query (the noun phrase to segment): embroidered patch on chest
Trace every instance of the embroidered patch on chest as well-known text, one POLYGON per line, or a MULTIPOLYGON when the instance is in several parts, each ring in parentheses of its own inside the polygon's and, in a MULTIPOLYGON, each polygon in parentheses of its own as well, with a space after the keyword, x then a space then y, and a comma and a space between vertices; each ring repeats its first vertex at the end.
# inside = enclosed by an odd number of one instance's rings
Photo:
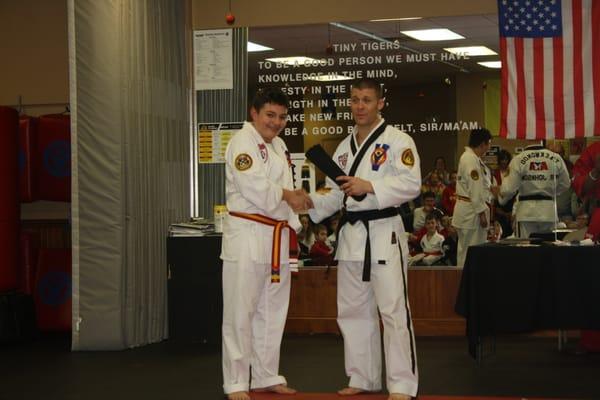
POLYGON ((479 179, 479 175, 478 171, 474 169, 474 170, 471 171, 470 175, 473 180, 477 181, 479 179))
POLYGON ((348 152, 347 152, 339 156, 338 157, 338 164, 343 170, 346 167, 348 159, 348 152))
POLYGON ((387 157, 387 150, 389 149, 389 145, 385 144, 376 144, 375 149, 372 153, 370 159, 372 166, 372 171, 378 171, 379 167, 386 161, 387 157))
POLYGON ((240 154, 236 157, 234 162, 236 169, 240 171, 244 171, 248 169, 252 166, 253 162, 252 158, 247 154, 245 153, 241 153, 243 154, 240 154))
POLYGON ((268 159, 268 152, 265 144, 263 143, 261 143, 259 144, 258 145, 259 151, 262 159, 265 163, 268 159))
POLYGON ((414 154, 410 148, 404 150, 401 156, 401 160, 403 164, 411 168, 412 167, 414 166, 415 160, 414 154))

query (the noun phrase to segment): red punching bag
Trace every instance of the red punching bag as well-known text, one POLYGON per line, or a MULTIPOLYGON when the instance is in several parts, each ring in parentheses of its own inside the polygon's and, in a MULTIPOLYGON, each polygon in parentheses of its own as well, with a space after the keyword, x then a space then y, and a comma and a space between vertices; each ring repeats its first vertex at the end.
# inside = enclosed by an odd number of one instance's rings
POLYGON ((21 203, 26 202, 30 202, 38 200, 37 193, 37 173, 35 158, 36 154, 37 134, 37 118, 26 116, 21 116, 19 120, 19 151, 18 156, 19 178, 19 183, 20 199, 21 203))
POLYGON ((11 108, 0 106, 0 292, 11 290, 17 288, 17 277, 19 242, 19 219, 18 166, 17 158, 18 152, 18 140, 19 120, 17 111, 11 108))
POLYGON ((71 170, 70 135, 70 118, 68 115, 55 114, 40 116, 37 129, 37 148, 36 161, 38 165, 38 194, 40 200, 70 202, 71 198, 71 170))

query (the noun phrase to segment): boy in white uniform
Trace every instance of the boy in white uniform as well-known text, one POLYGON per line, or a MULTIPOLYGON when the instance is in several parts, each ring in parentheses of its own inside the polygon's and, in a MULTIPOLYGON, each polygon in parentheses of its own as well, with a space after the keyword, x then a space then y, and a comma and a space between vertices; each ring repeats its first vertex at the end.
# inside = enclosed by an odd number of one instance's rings
POLYGON ((277 136, 286 125, 287 117, 288 99, 280 89, 265 89, 257 93, 250 110, 252 123, 246 122, 241 130, 233 136, 226 150, 226 189, 227 207, 230 213, 225 220, 221 256, 223 263, 223 315, 222 338, 224 390, 230 400, 250 400, 249 390, 269 391, 281 394, 292 394, 296 391, 288 387, 285 378, 278 373, 280 346, 288 308, 290 292, 289 247, 289 229, 299 230, 301 224, 293 211, 305 209, 311 205, 310 199, 302 190, 294 191, 289 154, 284 142, 277 136), (252 379, 250 383, 250 368, 252 379))
POLYGON ((422 252, 412 257, 409 262, 410 265, 414 265, 419 262, 429 266, 440 260, 444 255, 443 245, 445 240, 444 236, 439 233, 437 229, 438 227, 438 222, 436 218, 433 214, 427 215, 425 225, 427 232, 421 239, 420 244, 422 252))
POLYGON ((339 391, 340 396, 382 390, 381 346, 378 308, 384 325, 384 346, 389 400, 404 400, 416 395, 418 386, 415 345, 406 286, 408 247, 398 206, 419 196, 421 179, 419 159, 414 142, 410 136, 391 126, 387 126, 379 114, 384 105, 381 86, 373 80, 365 79, 354 82, 351 92, 351 110, 356 123, 354 132, 342 141, 332 158, 347 175, 337 179, 340 187, 329 179, 328 186, 333 187, 329 193, 311 195, 315 208, 308 211, 312 220, 320 221, 344 207, 340 223, 336 258, 338 262, 338 289, 337 293, 338 323, 344 338, 345 365, 346 373, 350 378, 349 386, 339 391), (351 196, 367 195, 361 202, 351 196))

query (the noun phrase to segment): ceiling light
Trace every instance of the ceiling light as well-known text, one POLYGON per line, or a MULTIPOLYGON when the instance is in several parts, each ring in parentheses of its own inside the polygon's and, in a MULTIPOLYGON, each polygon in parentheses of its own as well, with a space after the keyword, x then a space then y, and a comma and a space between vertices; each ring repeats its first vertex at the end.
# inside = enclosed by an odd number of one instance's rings
POLYGON ((479 62, 477 63, 488 68, 497 68, 495 69, 501 68, 501 61, 487 61, 483 62, 479 62))
POLYGON ((273 48, 272 48, 255 43, 248 41, 247 44, 247 52, 256 52, 273 50, 273 48))
POLYGON ((460 47, 444 48, 444 50, 454 54, 459 54, 463 56, 480 56, 493 55, 497 55, 497 53, 487 47, 483 46, 466 46, 464 47, 460 47))
POLYGON ((379 22, 396 21, 415 20, 422 19, 422 17, 405 17, 403 18, 395 18, 379 19, 375 19, 369 21, 371 22, 379 22))
POLYGON ((293 56, 291 57, 266 58, 268 59, 265 60, 273 62, 290 65, 304 65, 308 63, 318 62, 319 61, 313 58, 301 56, 293 56))
POLYGON ((354 78, 343 75, 340 75, 336 73, 331 73, 329 74, 316 76, 308 79, 311 80, 322 82, 350 80, 354 78))
POLYGON ((421 30, 401 31, 401 33, 418 40, 423 41, 440 41, 449 40, 464 39, 464 37, 448 29, 443 28, 441 29, 429 29, 421 30))

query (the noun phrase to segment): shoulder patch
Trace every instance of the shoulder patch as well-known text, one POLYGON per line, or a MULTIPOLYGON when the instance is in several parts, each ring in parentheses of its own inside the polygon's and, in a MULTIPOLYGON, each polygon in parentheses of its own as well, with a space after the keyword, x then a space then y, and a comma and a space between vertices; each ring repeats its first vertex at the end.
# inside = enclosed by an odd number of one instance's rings
POLYGON ((401 160, 405 165, 409 167, 413 167, 415 162, 415 159, 412 151, 409 147, 408 149, 404 150, 401 156, 401 160))
POLYGON ((472 179, 476 181, 477 180, 479 179, 479 173, 475 169, 471 171, 470 175, 472 179))
POLYGON ((249 154, 245 154, 247 153, 242 153, 237 156, 234 163, 237 170, 242 171, 244 171, 248 169, 252 166, 253 161, 249 154))

